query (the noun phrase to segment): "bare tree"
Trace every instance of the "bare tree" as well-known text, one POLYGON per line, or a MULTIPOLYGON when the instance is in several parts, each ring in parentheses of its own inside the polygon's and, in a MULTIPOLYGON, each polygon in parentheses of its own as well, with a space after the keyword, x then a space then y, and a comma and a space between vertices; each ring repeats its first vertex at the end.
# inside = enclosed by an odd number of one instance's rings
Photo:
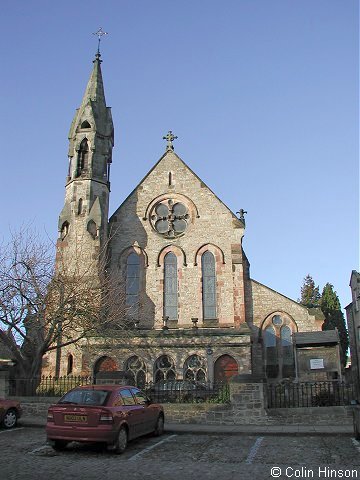
POLYGON ((105 248, 86 268, 83 251, 73 251, 71 261, 57 248, 55 269, 54 257, 55 249, 51 242, 42 240, 34 231, 28 228, 24 228, 13 234, 10 241, 0 247, 0 339, 12 353, 16 363, 16 373, 19 378, 40 378, 43 354, 106 332, 128 330, 129 324, 126 312, 124 295, 119 287, 119 280, 107 273, 105 248))

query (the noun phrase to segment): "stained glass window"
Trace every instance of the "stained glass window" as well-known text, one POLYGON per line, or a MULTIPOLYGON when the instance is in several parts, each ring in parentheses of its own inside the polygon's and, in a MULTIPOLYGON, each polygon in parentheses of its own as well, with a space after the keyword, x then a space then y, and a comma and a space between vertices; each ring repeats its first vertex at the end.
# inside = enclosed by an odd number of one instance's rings
POLYGON ((202 256, 201 262, 202 266, 202 286, 203 308, 203 319, 216 319, 216 283, 215 260, 214 255, 210 251, 206 251, 202 256))
POLYGON ((169 318, 169 320, 177 320, 178 316, 178 283, 177 262, 177 258, 175 254, 171 252, 166 254, 164 261, 164 316, 169 318))

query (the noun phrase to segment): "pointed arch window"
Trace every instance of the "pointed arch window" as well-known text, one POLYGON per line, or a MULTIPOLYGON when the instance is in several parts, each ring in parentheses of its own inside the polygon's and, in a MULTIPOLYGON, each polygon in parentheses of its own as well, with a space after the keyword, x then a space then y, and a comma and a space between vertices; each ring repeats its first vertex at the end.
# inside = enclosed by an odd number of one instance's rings
POLYGON ((62 241, 65 238, 69 231, 69 226, 70 226, 68 221, 65 221, 62 225, 60 235, 62 241))
POLYGON ((67 364, 67 375, 69 375, 73 373, 73 363, 74 365, 73 359, 73 355, 71 354, 68 355, 67 364))
POLYGON ((272 379, 291 378, 295 376, 295 361, 292 334, 295 329, 294 323, 286 316, 275 314, 265 323, 263 333, 263 340, 266 370, 266 374, 267 378, 272 379))
POLYGON ((131 385, 135 385, 139 388, 144 388, 146 381, 146 367, 144 361, 138 356, 134 355, 128 359, 125 366, 125 370, 130 377, 131 385))
POLYGON ((177 258, 175 254, 169 251, 166 255, 164 259, 164 316, 169 318, 169 320, 178 320, 178 279, 177 262, 177 258))
POLYGON ((80 176, 83 172, 86 172, 88 168, 89 150, 88 142, 86 138, 84 138, 80 144, 80 148, 78 154, 77 168, 76 177, 80 176))
POLYGON ((279 370, 278 359, 277 343, 276 334, 275 330, 273 326, 268 326, 264 332, 264 342, 266 357, 266 376, 269 378, 277 378, 279 370))
POLYGON ((203 313, 203 319, 216 319, 216 280, 215 259, 214 255, 210 251, 206 251, 201 257, 202 279, 202 291, 203 313))
POLYGON ((292 340, 292 332, 289 326, 285 325, 280 330, 281 349, 282 361, 282 375, 285 379, 285 377, 290 377, 294 376, 295 371, 294 370, 294 354, 292 340))
POLYGON ((82 129, 86 129, 91 128, 91 127, 90 123, 86 120, 84 121, 83 121, 80 128, 82 129))
POLYGON ((194 380, 202 382, 206 382, 206 377, 207 365, 205 359, 195 354, 188 357, 184 365, 184 378, 188 380, 194 380))
POLYGON ((127 315, 131 317, 138 317, 139 300, 140 278, 140 259, 138 255, 133 252, 127 257, 126 268, 126 299, 127 315))
POLYGON ((173 360, 167 355, 161 355, 156 361, 154 367, 154 381, 157 382, 164 380, 175 380, 176 376, 175 371, 175 365, 173 360))
POLYGON ((95 222, 92 219, 88 222, 87 227, 87 231, 89 232, 93 239, 95 239, 97 236, 97 226, 95 222))
POLYGON ((83 210, 83 200, 81 197, 78 202, 77 213, 79 215, 81 215, 83 210))

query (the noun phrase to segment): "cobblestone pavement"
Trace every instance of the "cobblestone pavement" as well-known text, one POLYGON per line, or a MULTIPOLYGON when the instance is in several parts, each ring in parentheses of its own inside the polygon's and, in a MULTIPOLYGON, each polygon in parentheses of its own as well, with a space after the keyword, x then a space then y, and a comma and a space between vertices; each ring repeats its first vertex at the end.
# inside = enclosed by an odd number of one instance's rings
POLYGON ((202 479, 233 480, 242 479, 259 480, 275 478, 285 479, 290 478, 360 478, 360 444, 350 437, 336 436, 332 437, 310 436, 245 436, 205 434, 166 434, 159 438, 148 436, 130 443, 126 452, 121 455, 114 455, 99 448, 76 444, 70 444, 65 452, 55 452, 45 442, 45 433, 43 428, 25 428, 8 431, 0 430, 0 478, 6 480, 59 480, 75 478, 81 480, 106 479, 127 479, 172 480, 202 479))

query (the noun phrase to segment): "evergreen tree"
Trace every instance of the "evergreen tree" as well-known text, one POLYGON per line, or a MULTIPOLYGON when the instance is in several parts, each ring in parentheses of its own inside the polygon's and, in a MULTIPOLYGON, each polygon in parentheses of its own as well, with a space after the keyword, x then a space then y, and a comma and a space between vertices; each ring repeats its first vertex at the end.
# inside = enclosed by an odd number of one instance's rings
POLYGON ((328 283, 323 288, 321 299, 321 308, 326 320, 323 325, 323 330, 332 330, 337 328, 339 333, 341 350, 341 362, 344 367, 346 364, 347 352, 349 344, 348 334, 344 316, 341 307, 339 299, 336 292, 332 284, 328 283))
POLYGON ((319 286, 315 286, 315 282, 309 273, 303 280, 303 284, 301 288, 301 296, 300 303, 305 306, 309 308, 316 307, 320 305, 321 296, 319 290, 319 286))

